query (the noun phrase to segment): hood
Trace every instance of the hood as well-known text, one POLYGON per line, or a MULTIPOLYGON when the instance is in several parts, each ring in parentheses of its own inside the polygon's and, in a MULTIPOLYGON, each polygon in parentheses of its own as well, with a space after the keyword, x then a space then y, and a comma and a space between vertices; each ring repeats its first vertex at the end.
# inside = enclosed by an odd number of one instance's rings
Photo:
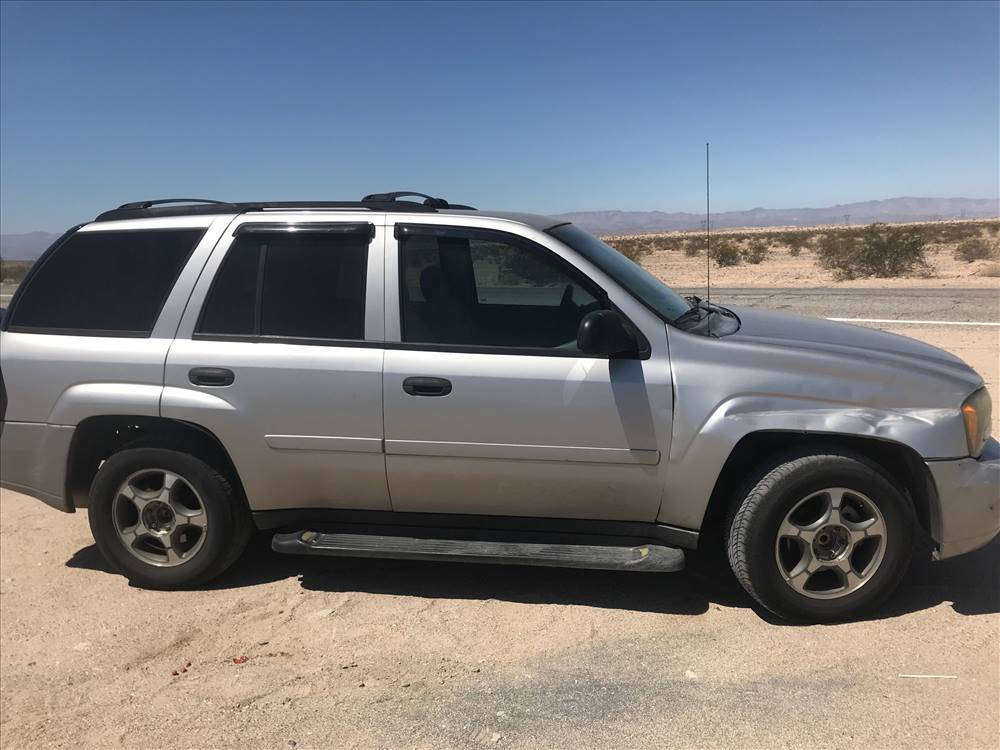
POLYGON ((842 352, 845 356, 862 357, 866 361, 878 360, 888 365, 916 367, 968 382, 970 390, 983 383, 981 377, 959 358, 938 348, 904 336, 855 325, 757 308, 728 306, 738 315, 741 324, 739 330, 731 335, 731 339, 799 350, 830 353, 842 352))

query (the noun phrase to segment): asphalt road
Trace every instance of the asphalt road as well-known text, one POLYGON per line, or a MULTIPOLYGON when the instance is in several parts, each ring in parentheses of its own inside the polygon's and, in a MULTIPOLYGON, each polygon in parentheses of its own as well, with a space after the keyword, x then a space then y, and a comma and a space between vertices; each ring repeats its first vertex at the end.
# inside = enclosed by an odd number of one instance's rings
MULTIPOLYGON (((865 288, 808 289, 798 288, 752 289, 712 288, 712 300, 720 303, 783 310, 797 314, 819 317, 962 322, 1000 322, 1000 291, 993 289, 933 289, 901 288, 887 289, 865 288)), ((678 290, 681 294, 705 297, 704 287, 678 290)))

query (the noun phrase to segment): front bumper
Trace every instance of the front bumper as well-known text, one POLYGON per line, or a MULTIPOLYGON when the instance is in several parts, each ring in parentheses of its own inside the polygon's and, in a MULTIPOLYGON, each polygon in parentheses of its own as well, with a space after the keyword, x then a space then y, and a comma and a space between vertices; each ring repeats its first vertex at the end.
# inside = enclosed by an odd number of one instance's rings
POLYGON ((928 461, 927 465, 936 486, 936 507, 932 507, 931 533, 938 546, 934 559, 945 559, 977 549, 987 544, 1000 533, 1000 443, 991 438, 979 458, 938 461, 928 461))

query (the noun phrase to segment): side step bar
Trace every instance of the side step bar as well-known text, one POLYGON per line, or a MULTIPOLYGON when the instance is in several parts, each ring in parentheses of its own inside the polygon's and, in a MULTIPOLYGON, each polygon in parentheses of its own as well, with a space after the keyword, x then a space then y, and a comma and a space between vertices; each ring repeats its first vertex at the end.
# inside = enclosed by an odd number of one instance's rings
POLYGON ((654 544, 645 544, 631 547, 457 540, 354 534, 318 533, 311 530, 274 535, 272 542, 273 550, 280 553, 296 554, 483 563, 654 572, 673 572, 684 569, 684 553, 680 549, 654 544))

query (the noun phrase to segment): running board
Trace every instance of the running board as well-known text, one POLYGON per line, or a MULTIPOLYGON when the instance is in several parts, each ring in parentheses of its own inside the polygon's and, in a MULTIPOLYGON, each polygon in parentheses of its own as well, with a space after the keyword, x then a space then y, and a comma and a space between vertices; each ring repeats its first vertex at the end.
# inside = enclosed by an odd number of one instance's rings
POLYGON ((274 535, 271 548, 278 553, 415 560, 444 561, 653 572, 674 572, 684 569, 684 553, 680 549, 654 544, 645 544, 631 547, 564 544, 522 543, 419 538, 395 536, 323 533, 302 531, 274 535))

